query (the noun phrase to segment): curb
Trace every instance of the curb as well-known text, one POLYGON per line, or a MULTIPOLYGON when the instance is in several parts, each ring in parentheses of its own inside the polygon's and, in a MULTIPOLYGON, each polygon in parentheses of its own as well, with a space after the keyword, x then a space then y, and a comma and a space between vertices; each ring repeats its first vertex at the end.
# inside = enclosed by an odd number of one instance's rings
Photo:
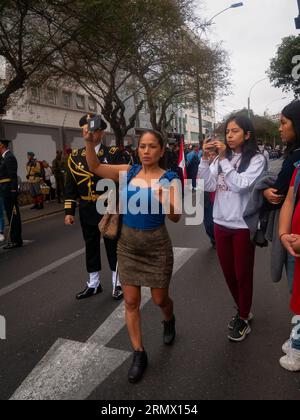
POLYGON ((29 218, 23 219, 22 218, 22 212, 21 215, 22 224, 36 220, 38 220, 52 215, 59 214, 64 212, 64 209, 60 209, 62 210, 56 210, 49 213, 46 213, 34 216, 29 218))
MULTIPOLYGON (((51 211, 51 212, 40 214, 26 218, 23 218, 21 209, 20 208, 21 219, 22 225, 27 223, 30 222, 44 218, 52 215, 59 214, 64 212, 64 209, 56 210, 51 211)), ((5 227, 8 227, 9 225, 9 224, 6 219, 5 227)))

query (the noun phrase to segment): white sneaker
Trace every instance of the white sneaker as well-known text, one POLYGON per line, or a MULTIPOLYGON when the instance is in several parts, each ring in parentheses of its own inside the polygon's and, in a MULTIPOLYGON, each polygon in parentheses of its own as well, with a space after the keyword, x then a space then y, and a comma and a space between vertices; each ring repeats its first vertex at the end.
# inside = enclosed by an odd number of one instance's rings
POLYGON ((300 350, 298 350, 291 348, 286 356, 284 356, 279 360, 280 364, 284 369, 295 372, 300 370, 300 350))
POLYGON ((4 236, 1 232, 0 234, 0 243, 5 241, 5 237, 4 236))
POLYGON ((292 343, 291 339, 289 339, 283 344, 282 349, 283 353, 288 354, 292 347, 292 343))
POLYGON ((254 314, 250 312, 248 316, 248 322, 249 322, 253 321, 254 317, 254 314))

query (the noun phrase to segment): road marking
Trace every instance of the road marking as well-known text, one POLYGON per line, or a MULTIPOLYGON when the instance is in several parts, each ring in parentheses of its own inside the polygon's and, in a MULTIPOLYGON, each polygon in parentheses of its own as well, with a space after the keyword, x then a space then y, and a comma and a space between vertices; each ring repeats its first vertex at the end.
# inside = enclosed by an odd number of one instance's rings
MULTIPOLYGON (((23 240, 23 247, 31 244, 34 243, 34 240, 23 240)), ((1 244, 0 248, 0 252, 1 250, 3 254, 5 252, 10 252, 10 250, 4 250, 3 247, 7 245, 7 244, 6 240, 5 243, 1 244)))
MULTIPOLYGON (((12 396, 10 400, 81 400, 85 399, 120 366, 131 356, 130 352, 105 347, 118 332, 125 326, 124 311, 124 301, 114 311, 85 343, 61 339, 57 340, 47 353, 12 396)), ((179 248, 174 248, 174 266, 173 275, 175 275, 197 251, 197 249, 179 248)), ((151 298, 150 289, 144 288, 141 307, 145 305, 151 298)))
MULTIPOLYGON (((59 209, 61 210, 55 210, 50 213, 47 213, 42 215, 38 215, 28 219, 24 221, 22 221, 22 225, 23 225, 35 222, 36 221, 40 221, 46 218, 49 218, 53 216, 58 216, 56 215, 64 213, 64 209, 59 209)), ((21 216, 22 218, 22 215, 21 216)))
POLYGON ((48 265, 38 270, 33 273, 28 275, 21 279, 15 282, 10 285, 0 289, 0 297, 5 295, 28 283, 45 274, 68 262, 77 257, 85 253, 85 248, 83 248, 79 250, 48 265))

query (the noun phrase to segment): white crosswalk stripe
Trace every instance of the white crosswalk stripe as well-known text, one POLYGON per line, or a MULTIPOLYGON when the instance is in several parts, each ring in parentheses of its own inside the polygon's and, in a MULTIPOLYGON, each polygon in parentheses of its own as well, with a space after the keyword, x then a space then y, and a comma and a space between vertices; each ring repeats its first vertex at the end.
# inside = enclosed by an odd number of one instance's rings
MULTIPOLYGON (((11 397, 11 400, 79 400, 87 398, 93 391, 98 386, 116 369, 130 357, 131 353, 106 347, 113 337, 125 326, 124 311, 124 303, 123 301, 86 342, 82 343, 68 340, 59 339, 56 342, 40 362, 11 397)), ((197 251, 197 249, 185 248, 174 248, 174 269, 173 274, 177 273, 197 251)), ((145 305, 151 298, 151 294, 150 289, 143 289, 143 293, 141 307, 145 305)))

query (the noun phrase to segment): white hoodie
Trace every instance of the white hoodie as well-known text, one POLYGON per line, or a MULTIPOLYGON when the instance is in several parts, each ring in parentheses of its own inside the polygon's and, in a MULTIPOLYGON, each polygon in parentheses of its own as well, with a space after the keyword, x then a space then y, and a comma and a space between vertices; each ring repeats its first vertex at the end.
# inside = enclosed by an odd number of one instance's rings
POLYGON ((216 192, 213 213, 213 218, 215 223, 232 229, 247 229, 248 227, 243 219, 243 215, 250 197, 250 187, 260 175, 263 171, 265 166, 265 157, 261 154, 255 155, 251 160, 249 166, 245 172, 239 174, 237 171, 241 161, 241 154, 233 154, 232 160, 225 159, 220 161, 217 157, 210 166, 207 160, 201 160, 198 171, 198 176, 204 180, 205 191, 216 192), (219 164, 222 172, 219 175, 219 164))

